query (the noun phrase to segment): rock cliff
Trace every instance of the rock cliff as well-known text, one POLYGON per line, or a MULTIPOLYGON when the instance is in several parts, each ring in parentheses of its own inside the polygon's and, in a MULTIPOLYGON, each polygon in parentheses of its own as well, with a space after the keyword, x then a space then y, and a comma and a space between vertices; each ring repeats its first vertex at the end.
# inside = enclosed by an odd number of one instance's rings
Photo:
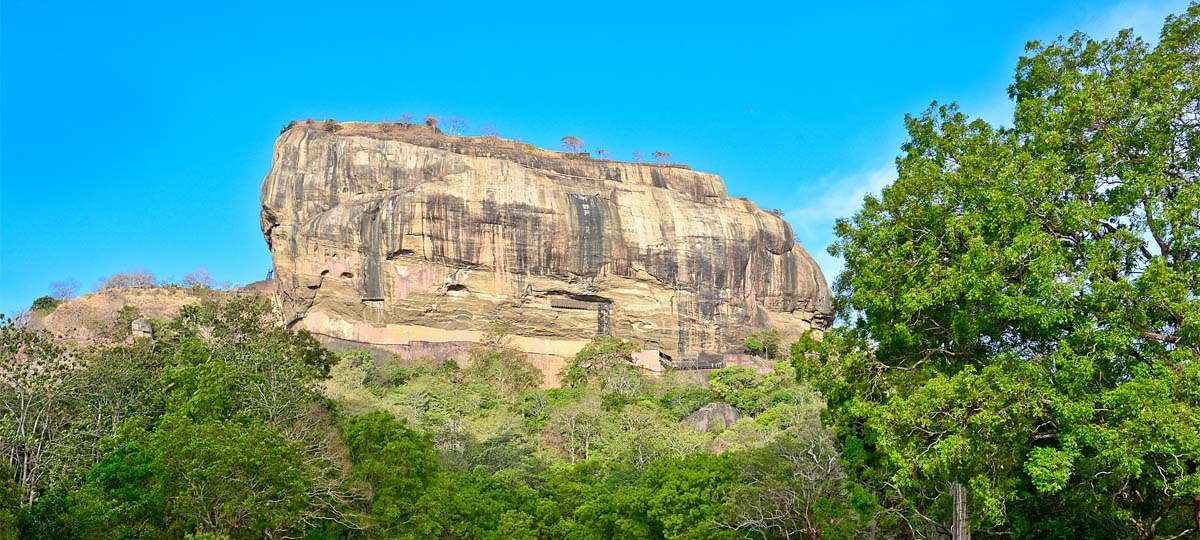
POLYGON ((514 141, 488 137, 451 137, 420 125, 345 123, 334 125, 300 123, 282 133, 276 144, 272 167, 262 186, 262 229, 273 258, 280 307, 286 322, 334 339, 377 345, 412 356, 457 356, 489 330, 503 324, 512 346, 539 358, 568 358, 598 332, 634 340, 681 360, 741 349, 741 340, 754 329, 777 328, 791 335, 830 322, 830 292, 820 269, 795 240, 787 222, 744 199, 729 197, 719 176, 690 170, 687 166, 617 162, 544 150, 514 141))

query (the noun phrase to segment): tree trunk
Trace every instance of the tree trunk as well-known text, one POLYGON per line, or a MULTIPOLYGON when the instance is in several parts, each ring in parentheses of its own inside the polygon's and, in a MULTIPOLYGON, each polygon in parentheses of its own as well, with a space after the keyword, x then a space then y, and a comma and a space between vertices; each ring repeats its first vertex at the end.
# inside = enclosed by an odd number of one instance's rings
POLYGON ((969 520, 965 489, 960 482, 950 482, 950 489, 953 500, 953 511, 951 533, 952 540, 970 540, 970 531, 969 520))

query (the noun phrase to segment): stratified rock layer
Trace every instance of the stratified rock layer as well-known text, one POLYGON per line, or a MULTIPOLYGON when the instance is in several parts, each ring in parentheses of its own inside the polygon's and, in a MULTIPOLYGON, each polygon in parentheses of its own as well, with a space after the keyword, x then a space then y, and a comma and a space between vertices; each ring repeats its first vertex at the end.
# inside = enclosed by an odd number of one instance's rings
POLYGON ((431 356, 462 354, 464 344, 501 325, 511 337, 510 345, 539 357, 569 357, 598 332, 635 340, 682 360, 740 349, 743 338, 754 329, 775 328, 792 335, 830 322, 830 292, 819 268, 795 240, 787 222, 744 199, 730 198, 720 177, 679 166, 595 160, 495 138, 445 136, 421 125, 342 123, 334 129, 321 124, 301 124, 285 131, 277 141, 272 169, 262 187, 262 230, 272 252, 280 306, 288 322, 327 336, 431 356))

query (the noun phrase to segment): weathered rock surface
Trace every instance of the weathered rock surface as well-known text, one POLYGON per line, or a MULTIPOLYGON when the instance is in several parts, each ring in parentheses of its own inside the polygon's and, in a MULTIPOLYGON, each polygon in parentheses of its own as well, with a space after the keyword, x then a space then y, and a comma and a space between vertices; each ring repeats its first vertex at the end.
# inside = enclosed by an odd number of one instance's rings
POLYGON ((742 416, 739 410, 730 404, 722 403, 709 403, 688 416, 685 420, 696 432, 701 433, 709 431, 723 431, 738 421, 742 416))
POLYGON ((638 341, 678 359, 740 350, 742 338, 756 329, 777 328, 792 336, 810 328, 825 328, 830 320, 830 292, 820 269, 795 240, 787 222, 744 199, 730 198, 720 177, 679 166, 595 160, 496 138, 446 136, 424 127, 343 122, 333 131, 320 124, 298 124, 278 137, 271 171, 262 185, 262 231, 272 254, 280 307, 286 322, 332 338, 385 346, 410 355, 452 355, 503 321, 515 347, 545 360, 569 357, 598 332, 638 341))

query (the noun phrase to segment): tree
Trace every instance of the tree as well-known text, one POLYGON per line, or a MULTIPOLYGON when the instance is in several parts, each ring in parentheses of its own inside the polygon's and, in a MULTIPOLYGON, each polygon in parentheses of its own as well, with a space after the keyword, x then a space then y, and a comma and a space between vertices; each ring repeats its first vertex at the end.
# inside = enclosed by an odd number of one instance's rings
POLYGON ((68 396, 63 380, 76 365, 62 348, 56 345, 43 333, 3 323, 0 327, 0 453, 12 468, 16 482, 21 486, 23 504, 31 504, 48 485, 55 466, 53 457, 65 448, 69 421, 68 396))
POLYGON ((727 526, 736 530, 756 533, 763 538, 796 539, 810 539, 857 538, 857 515, 849 504, 850 492, 846 475, 841 466, 833 437, 821 427, 815 415, 805 425, 781 434, 765 447, 736 455, 734 465, 738 478, 730 490, 732 517, 727 526))
POLYGON ((561 139, 561 145, 564 149, 577 154, 582 152, 586 145, 586 143, 580 138, 573 136, 566 136, 561 139))
POLYGON ((180 283, 180 285, 186 288, 201 289, 212 289, 215 283, 214 279, 204 267, 199 267, 192 272, 186 274, 180 283))
POLYGON ((439 123, 439 118, 431 114, 425 114, 425 124, 429 127, 436 131, 439 123))
POLYGON ((96 286, 95 290, 99 291, 111 289, 121 290, 154 287, 156 283, 155 277, 152 273, 139 269, 134 269, 126 273, 117 273, 102 280, 100 284, 96 286))
POLYGON ((406 112, 400 114, 398 118, 398 122, 406 127, 406 128, 412 124, 413 116, 411 113, 406 112))
POLYGON ((36 312, 48 313, 51 312, 58 307, 61 303, 60 301, 50 296, 43 296, 34 300, 31 306, 30 310, 36 312))
POLYGON ((598 148, 596 149, 597 155, 600 159, 608 159, 610 156, 609 152, 606 149, 602 148, 598 148))
POLYGON ((745 366, 733 366, 715 370, 709 373, 709 388, 718 395, 720 399, 732 405, 744 414, 754 415, 766 409, 768 405, 768 394, 770 389, 764 378, 755 369, 745 366))
POLYGON ((661 151, 656 151, 652 153, 652 157, 657 161, 661 163, 669 163, 672 157, 669 152, 661 151))
POLYGON ((312 479, 305 469, 303 453, 293 444, 285 440, 282 433, 257 422, 218 421, 206 420, 198 422, 171 415, 156 431, 152 439, 155 477, 164 484, 171 497, 171 511, 196 523, 199 531, 228 535, 238 533, 258 537, 295 527, 295 518, 310 502, 307 495, 312 479))
POLYGON ((62 301, 67 301, 74 298, 79 288, 78 282, 73 279, 54 282, 50 284, 51 295, 56 299, 62 301))
POLYGON ((448 129, 448 134, 454 136, 459 136, 463 134, 468 125, 468 123, 466 119, 455 116, 450 116, 446 122, 448 129))
POLYGON ((642 162, 644 158, 644 154, 641 150, 637 150, 632 153, 633 160, 638 163, 642 162))
POLYGON ((470 365, 467 371, 467 377, 495 386, 501 397, 510 402, 515 401, 520 392, 537 387, 543 383, 543 374, 530 363, 524 353, 498 345, 481 345, 473 348, 470 353, 470 365))
POLYGON ((410 429, 388 413, 378 411, 366 415, 352 418, 347 421, 343 434, 350 451, 354 477, 366 485, 366 511, 373 519, 380 532, 397 531, 420 514, 416 504, 422 494, 435 480, 440 472, 430 439, 410 429))
POLYGON ((486 125, 481 127, 479 131, 481 136, 488 138, 499 138, 501 135, 501 133, 491 125, 486 125))
POLYGON ((768 359, 777 359, 780 355, 780 344, 782 337, 777 330, 757 331, 746 338, 744 345, 749 354, 760 355, 768 359))
POLYGON ((839 221, 833 254, 846 258, 846 269, 836 282, 840 316, 852 322, 847 348, 821 370, 845 440, 863 441, 898 489, 921 490, 934 504, 909 491, 911 509, 945 524, 960 539, 973 528, 1033 523, 1010 509, 1041 508, 1038 520, 1082 530, 1097 520, 1114 520, 1142 539, 1200 531, 1200 515, 1187 516, 1200 501, 1200 442, 1193 419, 1200 417, 1200 226, 1195 217, 1200 208, 1200 125, 1195 121, 1200 75, 1200 7, 1192 5, 1185 14, 1168 18, 1153 49, 1128 31, 1099 42, 1080 34, 1048 45, 1031 42, 1009 90, 1017 105, 1012 129, 996 129, 949 106, 933 106, 921 116, 905 118, 910 138, 897 161, 898 179, 877 198, 869 196, 853 219, 839 221))

